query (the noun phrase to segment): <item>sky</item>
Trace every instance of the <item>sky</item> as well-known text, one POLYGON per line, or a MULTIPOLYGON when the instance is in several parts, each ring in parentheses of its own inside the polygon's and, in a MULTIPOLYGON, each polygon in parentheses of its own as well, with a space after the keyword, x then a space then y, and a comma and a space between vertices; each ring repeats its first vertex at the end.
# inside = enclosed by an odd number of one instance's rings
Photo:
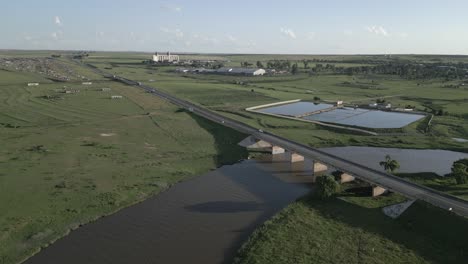
POLYGON ((169 1, 147 0, 68 0, 15 0, 2 3, 0 21, 0 49, 96 50, 121 51, 229 53, 286 54, 468 54, 468 0, 425 1, 415 0, 329 0, 325 1, 305 0, 230 0, 191 0, 169 1))

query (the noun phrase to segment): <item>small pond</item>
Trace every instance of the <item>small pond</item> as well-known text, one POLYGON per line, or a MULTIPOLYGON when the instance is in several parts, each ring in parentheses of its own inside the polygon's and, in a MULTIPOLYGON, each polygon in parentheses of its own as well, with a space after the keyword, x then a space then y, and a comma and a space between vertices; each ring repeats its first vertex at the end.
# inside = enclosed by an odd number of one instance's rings
MULTIPOLYGON (((364 109, 360 108, 354 108, 344 107, 324 112, 303 117, 303 119, 308 120, 332 123, 350 126, 355 126, 371 128, 401 128, 406 126, 425 117, 424 115, 419 114, 415 114, 364 109)), ((258 111, 266 113, 270 113, 287 116, 298 116, 302 114, 308 113, 333 107, 333 105, 327 104, 316 104, 308 102, 299 102, 295 103, 260 109, 258 111)))
POLYGON ((298 102, 294 103, 288 104, 259 109, 258 111, 266 113, 276 114, 280 115, 291 116, 297 116, 306 113, 322 110, 333 107, 333 105, 329 104, 317 104, 310 102, 298 102))

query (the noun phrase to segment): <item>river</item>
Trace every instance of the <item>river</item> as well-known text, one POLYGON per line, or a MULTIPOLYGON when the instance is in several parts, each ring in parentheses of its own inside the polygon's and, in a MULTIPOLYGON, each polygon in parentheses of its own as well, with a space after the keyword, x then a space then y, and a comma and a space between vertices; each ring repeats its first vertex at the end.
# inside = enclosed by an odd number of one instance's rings
POLYGON ((230 263, 238 249, 253 231, 266 220, 293 201, 309 192, 312 178, 291 173, 291 165, 284 158, 273 162, 268 158, 260 161, 249 160, 228 166, 224 166, 214 171, 176 185, 166 191, 147 200, 77 229, 31 258, 26 263, 62 264, 145 263, 230 263))
MULTIPOLYGON (((166 191, 145 201, 98 220, 82 227, 43 250, 25 262, 50 264, 59 263, 85 263, 89 264, 120 263, 230 263, 239 247, 257 227, 287 205, 310 191, 312 187, 313 178, 310 171, 302 168, 311 168, 311 161, 290 164, 286 159, 286 155, 266 156, 258 160, 249 160, 223 167, 187 181, 177 184, 166 191)), ((468 158, 468 154, 449 151, 433 150, 408 150, 381 148, 356 147, 324 148, 328 152, 377 169, 381 169, 378 164, 388 153, 401 164, 400 172, 412 172, 431 171, 442 175, 449 172, 452 162, 461 158, 468 158)))

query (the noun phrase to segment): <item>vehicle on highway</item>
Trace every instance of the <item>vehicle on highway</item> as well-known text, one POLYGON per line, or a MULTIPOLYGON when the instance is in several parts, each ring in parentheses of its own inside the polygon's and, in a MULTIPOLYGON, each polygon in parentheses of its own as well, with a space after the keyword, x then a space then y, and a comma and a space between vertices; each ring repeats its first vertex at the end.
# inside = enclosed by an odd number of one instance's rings
POLYGON ((263 133, 264 133, 264 131, 260 129, 259 128, 258 132, 263 133))

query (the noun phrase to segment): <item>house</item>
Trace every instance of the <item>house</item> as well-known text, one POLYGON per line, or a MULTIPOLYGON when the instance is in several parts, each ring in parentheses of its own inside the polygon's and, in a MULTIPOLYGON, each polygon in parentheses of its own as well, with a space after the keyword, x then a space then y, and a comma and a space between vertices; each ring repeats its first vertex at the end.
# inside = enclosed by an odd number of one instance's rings
POLYGON ((40 84, 38 83, 28 83, 28 86, 37 86, 40 84))
POLYGON ((102 88, 101 91, 103 92, 107 92, 111 90, 110 88, 102 88))
POLYGON ((82 85, 92 85, 92 82, 83 82, 82 85))
POLYGON ((122 99, 123 97, 119 95, 113 95, 112 94, 111 99, 122 99))

